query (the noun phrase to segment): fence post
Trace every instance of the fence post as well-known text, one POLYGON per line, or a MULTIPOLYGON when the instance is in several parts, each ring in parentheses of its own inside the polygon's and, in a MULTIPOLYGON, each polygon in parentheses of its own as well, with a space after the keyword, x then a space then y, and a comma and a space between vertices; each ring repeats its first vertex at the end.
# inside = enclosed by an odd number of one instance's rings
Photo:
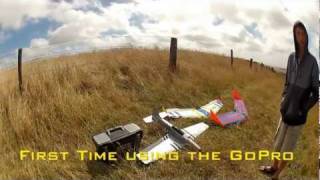
POLYGON ((250 68, 252 68, 253 60, 251 57, 250 62, 250 68))
POLYGON ((177 53, 177 38, 173 38, 172 36, 170 46, 169 66, 169 70, 172 72, 175 72, 176 70, 177 53))
POLYGON ((234 61, 233 56, 233 49, 231 49, 231 65, 233 68, 233 59, 234 61))
POLYGON ((23 90, 22 83, 22 48, 19 48, 18 51, 18 74, 19 88, 21 94, 23 90))

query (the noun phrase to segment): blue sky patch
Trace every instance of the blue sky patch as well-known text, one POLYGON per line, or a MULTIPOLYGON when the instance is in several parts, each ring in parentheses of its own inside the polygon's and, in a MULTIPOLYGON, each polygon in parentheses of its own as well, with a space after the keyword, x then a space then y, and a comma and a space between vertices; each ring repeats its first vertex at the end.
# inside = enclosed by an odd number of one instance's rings
POLYGON ((134 13, 129 19, 130 26, 135 26, 141 29, 144 29, 143 24, 145 22, 152 23, 156 23, 156 21, 151 19, 147 16, 143 14, 139 13, 134 13))
POLYGON ((258 24, 257 26, 257 23, 253 22, 255 23, 251 23, 250 25, 244 25, 245 28, 248 33, 249 33, 254 37, 262 40, 263 37, 261 33, 257 28, 258 24))
POLYGON ((0 53, 11 51, 21 47, 29 47, 29 45, 32 39, 39 38, 46 38, 48 34, 48 30, 58 28, 59 24, 53 21, 51 21, 46 18, 37 21, 33 21, 27 22, 25 26, 20 29, 16 31, 12 31, 8 32, 9 34, 9 38, 5 39, 4 41, 0 43, 0 53))

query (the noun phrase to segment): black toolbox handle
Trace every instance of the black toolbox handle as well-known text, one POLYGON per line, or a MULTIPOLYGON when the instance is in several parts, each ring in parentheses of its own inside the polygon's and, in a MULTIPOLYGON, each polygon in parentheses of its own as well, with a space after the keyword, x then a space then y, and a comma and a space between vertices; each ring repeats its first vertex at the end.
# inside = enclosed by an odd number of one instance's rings
POLYGON ((118 130, 122 130, 123 131, 124 130, 123 126, 118 126, 107 130, 107 134, 110 135, 112 131, 113 132, 118 130))

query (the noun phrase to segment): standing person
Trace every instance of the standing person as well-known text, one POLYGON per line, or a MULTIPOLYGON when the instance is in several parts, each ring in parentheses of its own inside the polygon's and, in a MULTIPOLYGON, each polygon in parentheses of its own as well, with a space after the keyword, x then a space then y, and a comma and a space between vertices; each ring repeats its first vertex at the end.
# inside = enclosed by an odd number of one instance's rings
MULTIPOLYGON (((302 22, 298 21, 293 25, 293 31, 295 51, 289 56, 287 66, 286 78, 284 88, 282 95, 281 108, 280 107, 281 117, 274 141, 274 151, 279 152, 293 152, 299 136, 304 125, 306 123, 308 111, 317 103, 319 96, 319 71, 316 59, 308 50, 308 35, 305 27, 302 22)), ((273 165, 271 166, 261 166, 260 171, 265 174, 269 175, 274 180, 278 179, 281 172, 287 165, 287 161, 281 160, 274 160, 273 165)))

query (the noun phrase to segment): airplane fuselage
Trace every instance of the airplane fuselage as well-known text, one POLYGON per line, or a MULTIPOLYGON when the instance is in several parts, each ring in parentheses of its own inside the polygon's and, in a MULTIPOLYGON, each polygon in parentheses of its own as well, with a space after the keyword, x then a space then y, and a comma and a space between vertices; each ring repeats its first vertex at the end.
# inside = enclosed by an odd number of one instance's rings
POLYGON ((169 137, 173 139, 178 143, 177 146, 182 145, 189 144, 193 147, 194 147, 198 150, 200 150, 201 149, 199 145, 194 142, 194 137, 190 134, 176 127, 172 124, 163 118, 160 117, 159 114, 153 114, 152 119, 157 122, 165 128, 167 132, 169 137))

